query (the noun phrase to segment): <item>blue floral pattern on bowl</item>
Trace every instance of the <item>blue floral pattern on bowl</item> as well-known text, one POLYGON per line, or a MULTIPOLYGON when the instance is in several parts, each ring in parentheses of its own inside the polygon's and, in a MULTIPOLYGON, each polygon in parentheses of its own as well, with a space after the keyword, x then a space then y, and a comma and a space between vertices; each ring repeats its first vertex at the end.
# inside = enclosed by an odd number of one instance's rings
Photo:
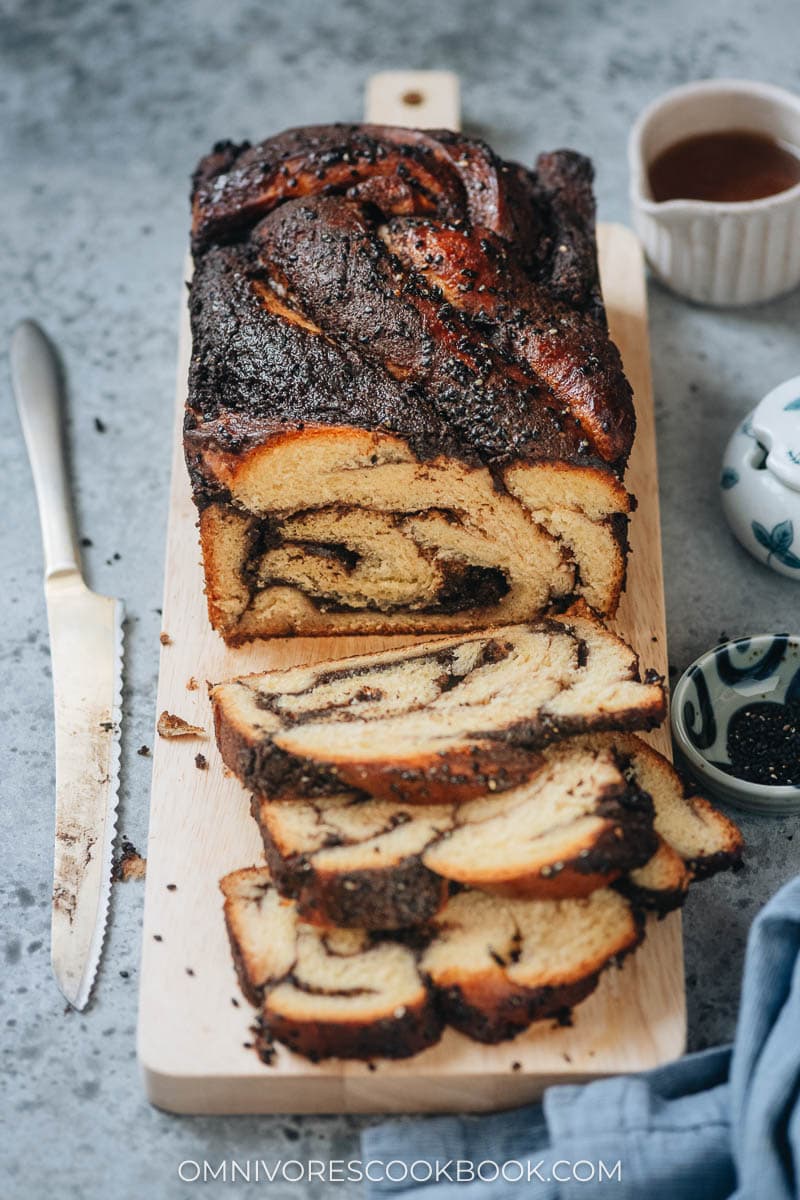
POLYGON ((800 810, 800 785, 768 786, 739 779, 733 774, 727 747, 729 724, 735 713, 745 705, 764 700, 780 703, 800 702, 800 636, 778 634, 739 638, 719 645, 701 657, 686 670, 675 687, 672 700, 672 726, 676 740, 690 767, 706 789, 737 806, 755 811, 786 812, 800 810))
POLYGON ((800 375, 775 388, 738 427, 731 438, 725 451, 720 478, 720 493, 723 510, 735 536, 752 555, 771 568, 795 580, 800 580, 800 375))

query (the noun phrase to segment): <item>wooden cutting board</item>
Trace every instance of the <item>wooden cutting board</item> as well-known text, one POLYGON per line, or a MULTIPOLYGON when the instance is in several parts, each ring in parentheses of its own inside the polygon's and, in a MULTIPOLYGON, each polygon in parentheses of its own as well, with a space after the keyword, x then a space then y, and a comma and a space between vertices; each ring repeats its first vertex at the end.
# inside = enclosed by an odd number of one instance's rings
MULTIPOLYGON (((646 1069, 683 1053, 686 1024, 680 915, 650 922, 645 943, 620 971, 607 971, 594 995, 575 1010, 574 1024, 566 1029, 544 1021, 511 1042, 490 1048, 448 1029, 440 1043, 410 1060, 373 1064, 336 1061, 315 1065, 280 1047, 272 1067, 263 1065, 249 1046, 253 1013, 239 992, 225 934, 218 880, 226 872, 263 861, 259 837, 249 813, 249 798, 236 780, 226 776, 211 735, 203 739, 155 739, 142 956, 138 1048, 148 1098, 159 1107, 182 1113, 256 1113, 478 1111, 513 1106, 536 1098, 549 1084, 646 1069), (208 761, 205 771, 194 764, 198 752, 208 761)), ((196 521, 180 440, 190 346, 187 311, 181 325, 174 451, 162 627, 171 640, 161 650, 157 712, 167 710, 211 732, 212 724, 205 684, 239 674, 317 660, 411 640, 399 638, 279 639, 229 650, 207 623, 196 521)), ((602 283, 612 336, 618 345, 635 394, 638 432, 626 482, 640 502, 632 521, 628 586, 615 625, 648 665, 667 675, 667 666, 656 461, 643 260, 636 237, 621 225, 601 225, 598 232, 602 283)), ((647 737, 662 753, 671 753, 666 725, 647 737)), ((392 103, 403 104, 403 76, 391 75, 392 103)), ((412 93, 424 90, 424 77, 416 76, 412 93)), ((385 88, 377 97, 388 107, 385 88)))

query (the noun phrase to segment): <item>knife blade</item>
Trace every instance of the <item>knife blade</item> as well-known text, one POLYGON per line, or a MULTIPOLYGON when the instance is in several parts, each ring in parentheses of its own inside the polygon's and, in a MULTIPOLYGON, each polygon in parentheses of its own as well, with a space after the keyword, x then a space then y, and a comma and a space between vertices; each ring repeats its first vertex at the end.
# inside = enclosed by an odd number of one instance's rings
POLYGON ((37 495, 45 562, 45 589, 53 678, 56 772, 54 877, 51 931, 51 961, 57 984, 72 1007, 81 1010, 87 1005, 101 956, 107 921, 119 778, 123 607, 120 600, 95 594, 86 585, 81 570, 63 442, 63 387, 56 354, 42 329, 32 321, 22 321, 12 333, 11 364, 13 387, 37 495))

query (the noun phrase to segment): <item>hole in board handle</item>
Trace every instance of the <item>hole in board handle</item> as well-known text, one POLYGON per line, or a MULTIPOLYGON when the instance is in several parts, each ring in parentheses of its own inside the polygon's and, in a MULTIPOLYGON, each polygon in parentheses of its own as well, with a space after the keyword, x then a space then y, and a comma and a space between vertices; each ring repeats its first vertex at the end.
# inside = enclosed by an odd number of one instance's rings
POLYGON ((424 93, 417 90, 412 90, 403 94, 401 98, 403 103, 407 106, 415 107, 424 103, 425 99, 424 93))

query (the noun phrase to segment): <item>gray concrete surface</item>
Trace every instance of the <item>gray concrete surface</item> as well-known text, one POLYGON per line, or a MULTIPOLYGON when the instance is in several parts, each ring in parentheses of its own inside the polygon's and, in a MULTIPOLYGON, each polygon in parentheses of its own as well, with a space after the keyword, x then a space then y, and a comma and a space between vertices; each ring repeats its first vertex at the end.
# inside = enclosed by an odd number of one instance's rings
MULTIPOLYGON (((360 118, 364 78, 373 68, 450 67, 462 76, 465 124, 506 154, 530 161, 539 148, 573 144, 595 158, 602 218, 627 219, 625 137, 637 111, 671 85, 704 76, 751 76, 800 89, 795 0, 673 0, 668 4, 610 0, 514 2, 395 0, 131 2, 6 0, 0 6, 2 169, 0 341, 24 314, 41 319, 61 347, 69 375, 73 468, 88 574, 95 588, 124 597, 128 613, 121 830, 145 848, 150 764, 135 749, 152 741, 180 268, 187 231, 186 184, 195 160, 218 137, 256 137, 302 122, 360 118)), ((50 680, 38 532, 31 481, 5 377, 0 408, 0 474, 2 493, 2 722, 3 970, 0 1025, 5 1035, 1 1103, 11 1128, 1 1142, 0 1193, 8 1200, 37 1200, 57 1190, 60 1200, 188 1196, 176 1173, 181 1159, 339 1157, 355 1148, 359 1118, 188 1119, 151 1110, 141 1093, 134 1048, 142 886, 116 885, 110 934, 95 1001, 84 1015, 66 1015, 48 970, 52 764, 50 680)), ((679 669, 724 632, 735 634, 797 626, 800 588, 752 562, 727 534, 715 496, 718 461, 729 429, 769 387, 800 369, 800 294, 756 310, 724 313, 694 309, 653 286, 651 300, 671 660, 679 669)), ((705 884, 688 905, 685 925, 692 1046, 728 1039, 734 1027, 744 940, 753 915, 772 892, 797 870, 800 821, 747 818, 747 871, 705 884)), ((274 1197, 321 1196, 336 1186, 273 1185, 274 1197)), ((231 1188, 208 1184, 203 1195, 226 1194, 231 1188)))

